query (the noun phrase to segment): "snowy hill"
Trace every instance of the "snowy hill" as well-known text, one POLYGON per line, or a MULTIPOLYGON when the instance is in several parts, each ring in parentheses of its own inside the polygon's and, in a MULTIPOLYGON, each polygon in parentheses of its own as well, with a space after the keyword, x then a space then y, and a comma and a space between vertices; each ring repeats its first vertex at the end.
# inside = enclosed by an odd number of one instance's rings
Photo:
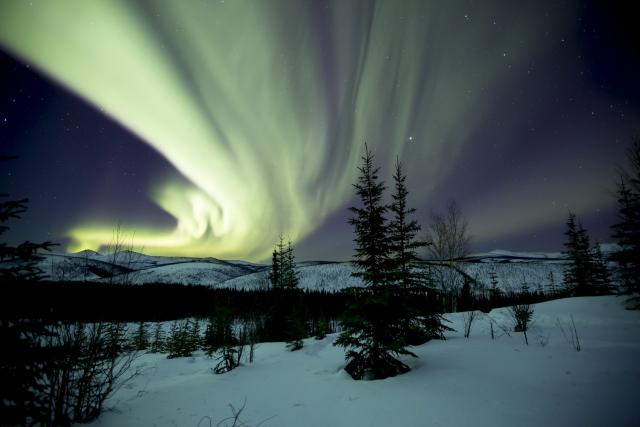
POLYGON ((525 345, 520 333, 503 333, 501 328, 493 341, 489 334, 490 321, 511 331, 514 323, 505 309, 494 310, 474 321, 470 338, 463 338, 463 313, 446 315, 457 332, 448 332, 446 341, 432 341, 412 349, 420 358, 406 358, 413 371, 403 375, 378 381, 354 381, 344 372, 344 350, 332 345, 337 335, 331 335, 322 340, 306 339, 302 351, 288 352, 284 343, 264 343, 257 346, 254 364, 247 362, 229 373, 215 376, 210 370, 216 362, 200 353, 194 357, 168 360, 164 354, 146 354, 137 362, 144 372, 106 402, 106 411, 91 425, 100 426, 179 426, 217 425, 231 414, 229 404, 238 408, 247 402, 240 418, 246 425, 279 426, 475 426, 640 426, 640 415, 635 406, 640 379, 640 312, 624 310, 622 298, 608 296, 564 299, 535 305, 534 326, 529 333, 529 345, 525 345), (566 326, 572 315, 583 348, 577 353, 561 329, 566 326))
MULTIPOLYGON (((157 283, 202 285, 233 289, 263 289, 268 287, 268 266, 240 261, 226 261, 213 258, 198 258, 151 256, 135 252, 124 251, 117 256, 89 251, 73 254, 42 253, 39 265, 52 280, 87 281, 105 281, 132 284, 157 283)), ((561 253, 523 252, 495 250, 490 252, 469 256, 457 263, 457 267, 477 281, 489 287, 493 275, 497 279, 498 287, 506 291, 518 290, 525 286, 532 290, 561 289, 563 273, 568 259, 561 253)), ((361 285, 361 281, 351 276, 355 268, 348 262, 307 261, 298 263, 297 268, 301 289, 336 291, 348 287, 361 285)), ((435 274, 451 274, 450 269, 425 263, 422 268, 429 269, 435 274)), ((616 245, 600 245, 604 255, 608 256, 617 249, 616 245)), ((457 280, 462 280, 458 274, 457 280)))
POLYGON ((112 281, 116 283, 140 284, 145 283, 161 283, 207 285, 214 285, 229 279, 259 271, 266 267, 256 264, 239 261, 226 261, 213 258, 197 258, 152 256, 131 251, 124 251, 116 256, 112 254, 102 254, 92 251, 83 251, 73 254, 41 253, 38 265, 50 279, 60 281, 64 280, 71 281, 112 281))

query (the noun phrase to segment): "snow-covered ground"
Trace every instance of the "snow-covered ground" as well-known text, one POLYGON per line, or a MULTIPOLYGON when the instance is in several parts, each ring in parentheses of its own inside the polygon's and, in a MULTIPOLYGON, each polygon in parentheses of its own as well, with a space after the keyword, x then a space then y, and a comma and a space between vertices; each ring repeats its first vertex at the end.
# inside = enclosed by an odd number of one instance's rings
POLYGON ((93 426, 213 426, 232 414, 228 405, 246 406, 240 417, 249 426, 619 426, 640 426, 640 411, 636 407, 640 378, 640 311, 625 311, 622 297, 607 296, 564 299, 535 305, 534 326, 529 333, 529 346, 525 345, 520 333, 506 334, 496 327, 496 340, 489 336, 490 319, 508 329, 513 324, 505 309, 495 310, 476 319, 469 339, 462 337, 462 313, 447 315, 457 332, 448 332, 446 341, 433 341, 413 349, 420 359, 407 359, 413 369, 405 375, 378 381, 354 381, 344 371, 343 349, 332 347, 335 334, 322 340, 307 339, 301 351, 290 353, 283 343, 266 343, 258 345, 255 363, 246 363, 228 374, 214 375, 211 371, 214 361, 201 354, 188 358, 167 360, 162 354, 147 354, 138 359, 145 372, 119 391, 106 404, 107 409, 93 426), (578 353, 564 336, 558 324, 566 327, 572 315, 583 347, 578 353))
MULTIPOLYGON (((260 289, 268 286, 268 266, 238 262, 231 262, 208 258, 189 258, 155 257, 135 253, 128 262, 122 256, 115 264, 108 255, 94 254, 89 255, 44 254, 38 266, 53 280, 83 281, 82 280, 132 284, 157 283, 203 285, 235 289, 260 289), (113 279, 107 277, 112 270, 117 274, 113 279)), ((495 273, 499 287, 505 290, 520 289, 525 281, 531 290, 550 289, 552 279, 555 286, 560 288, 566 262, 545 258, 509 258, 508 262, 502 258, 484 257, 480 258, 476 256, 471 261, 458 263, 458 267, 474 278, 487 286, 491 285, 491 275, 495 273)), ((298 264, 297 270, 301 289, 336 291, 348 287, 361 285, 360 279, 352 277, 355 268, 348 262, 304 262, 298 264)), ((431 267, 435 270, 447 269, 443 267, 431 267)))
MULTIPOLYGON (((84 281, 82 280, 132 284, 157 283, 201 285, 234 289, 262 289, 268 286, 268 266, 240 261, 228 261, 210 258, 165 257, 125 251, 116 256, 89 251, 84 251, 74 254, 43 253, 38 266, 53 280, 84 281), (108 277, 112 272, 117 273, 112 279, 108 277)), ((505 291, 521 290, 524 284, 532 291, 554 291, 562 289, 562 279, 567 260, 563 253, 519 252, 497 250, 486 253, 470 255, 456 266, 487 287, 491 287, 492 277, 497 279, 498 287, 505 291)), ((316 261, 298 263, 297 269, 301 289, 336 291, 353 286, 360 286, 362 281, 350 275, 355 269, 349 262, 330 262, 316 261)), ((619 249, 614 244, 601 244, 601 249, 605 257, 619 249)), ((452 270, 442 267, 431 266, 432 271, 451 274, 452 270)), ((458 286, 462 286, 462 277, 453 272, 458 286)))

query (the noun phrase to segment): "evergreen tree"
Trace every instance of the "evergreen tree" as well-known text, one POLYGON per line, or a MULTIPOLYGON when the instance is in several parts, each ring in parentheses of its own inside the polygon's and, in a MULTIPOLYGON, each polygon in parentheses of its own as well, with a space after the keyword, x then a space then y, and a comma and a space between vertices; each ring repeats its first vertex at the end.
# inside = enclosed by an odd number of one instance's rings
POLYGON ((362 159, 364 164, 358 168, 361 174, 354 186, 363 206, 348 208, 355 215, 348 221, 354 228, 356 249, 355 258, 353 262, 358 271, 353 273, 353 277, 360 277, 371 289, 375 289, 387 283, 389 276, 390 259, 389 261, 390 242, 387 233, 387 222, 384 216, 388 207, 382 203, 383 193, 386 187, 378 178, 379 168, 375 168, 373 164, 373 154, 366 148, 365 155, 362 159))
POLYGON ((390 243, 386 228, 387 224, 384 215, 387 209, 382 200, 384 185, 378 178, 378 169, 373 166, 373 155, 365 145, 365 153, 358 180, 354 185, 362 206, 349 208, 354 215, 349 221, 354 227, 356 248, 354 263, 357 270, 353 274, 364 282, 365 288, 351 288, 348 292, 350 302, 342 322, 343 331, 334 344, 345 348, 347 363, 345 369, 355 379, 370 377, 375 379, 384 378, 408 371, 409 367, 395 357, 402 355, 416 355, 406 350, 402 324, 401 308, 396 306, 399 299, 394 297, 397 287, 389 285, 392 275, 390 271, 390 243))
POLYGON ((496 270, 492 269, 489 274, 489 278, 491 286, 490 285, 489 291, 490 299, 493 300, 497 300, 501 295, 501 291, 499 287, 499 281, 496 270))
POLYGON ((157 322, 154 327, 153 338, 151 344, 150 351, 153 353, 158 353, 164 351, 164 333, 161 322, 157 322))
POLYGON ((619 222, 612 227, 614 231, 613 237, 620 246, 620 250, 612 256, 618 265, 619 276, 626 292, 631 293, 640 293, 640 138, 636 137, 627 151, 631 170, 623 172, 617 189, 618 197, 618 218, 619 222))
POLYGON ((567 237, 565 254, 569 257, 569 264, 566 268, 564 274, 564 283, 567 289, 575 295, 587 295, 593 292, 592 281, 593 271, 593 262, 589 246, 589 240, 586 231, 577 220, 575 214, 570 212, 567 223, 567 231, 564 233, 567 237))
POLYGON ((596 244, 591 254, 592 256, 593 273, 592 280, 595 293, 603 295, 611 293, 612 289, 610 274, 604 258, 599 244, 596 244))
POLYGON ((126 349, 128 345, 126 333, 127 329, 125 324, 118 322, 112 322, 107 325, 106 330, 106 352, 109 357, 115 358, 126 349))
POLYGON ((416 251, 427 245, 426 242, 416 240, 416 236, 421 228, 417 222, 409 218, 415 212, 415 208, 407 208, 407 201, 408 191, 405 184, 406 178, 402 171, 401 164, 397 160, 393 177, 395 184, 392 204, 388 207, 394 217, 389 222, 389 238, 392 281, 407 289, 423 284, 422 278, 415 273, 415 264, 418 259, 416 251))
POLYGON ((554 276, 553 271, 549 270, 547 278, 548 282, 548 286, 549 292, 553 295, 557 294, 557 289, 554 276))
POLYGON ((134 337, 133 348, 138 351, 144 351, 148 349, 149 345, 148 328, 146 322, 138 322, 138 328, 134 337))
POLYGON ((202 343, 202 339, 200 333, 201 331, 200 322, 197 318, 191 323, 191 327, 189 331, 189 348, 191 352, 194 352, 201 348, 202 343))
MULTIPOLYGON (((51 334, 43 322, 35 319, 12 318, 3 315, 0 321, 0 342, 2 346, 0 353, 0 425, 44 425, 49 421, 43 393, 47 387, 45 379, 48 367, 51 363, 51 352, 43 343, 51 334)), ((42 271, 37 267, 36 254, 38 250, 49 250, 55 245, 51 242, 37 243, 27 241, 15 246, 0 242, 0 283, 8 285, 16 281, 36 281, 44 278, 42 271)), ((0 235, 10 230, 6 223, 12 219, 20 219, 27 209, 28 199, 10 199, 8 194, 0 193, 0 235)), ((0 155, 0 161, 10 160, 16 157, 0 155)))
POLYGON ((170 334, 166 343, 166 349, 168 353, 167 358, 190 357, 192 354, 193 349, 191 337, 192 337, 189 322, 187 321, 183 321, 181 322, 173 322, 170 329, 170 334))
POLYGON ((282 273, 283 287, 287 289, 297 289, 299 283, 299 279, 297 273, 295 269, 295 258, 293 248, 291 245, 291 241, 289 239, 286 250, 281 254, 282 264, 282 273))
POLYGON ((287 348, 291 351, 295 351, 299 350, 303 348, 303 343, 302 339, 306 332, 306 329, 303 318, 299 315, 298 310, 294 310, 288 322, 288 329, 287 334, 289 337, 286 344, 287 348))
POLYGON ((229 310, 221 308, 216 311, 215 317, 210 317, 206 326, 203 341, 203 347, 210 357, 223 346, 235 344, 232 328, 233 319, 229 310))
POLYGON ((428 281, 425 273, 419 273, 416 264, 419 259, 416 252, 419 248, 426 247, 428 243, 415 239, 421 228, 417 221, 410 218, 415 212, 415 208, 408 208, 407 203, 408 192, 405 182, 407 177, 403 173, 400 162, 396 161, 395 169, 393 177, 395 191, 392 195, 392 202, 389 207, 392 217, 388 224, 389 236, 390 262, 390 281, 398 286, 397 293, 401 300, 397 306, 400 311, 397 315, 404 318, 402 322, 405 342, 411 344, 419 344, 425 342, 429 339, 441 335, 443 329, 440 314, 422 310, 418 303, 420 296, 429 291, 427 287, 428 281))
POLYGON ((291 278, 291 274, 288 269, 291 267, 291 261, 289 258, 289 249, 291 249, 290 243, 289 241, 288 248, 285 248, 283 236, 281 235, 278 243, 274 248, 272 255, 272 266, 269 275, 270 282, 275 289, 280 289, 288 287, 288 282, 291 278))
POLYGON ((281 263, 281 257, 277 246, 275 246, 272 255, 272 264, 271 269, 269 273, 269 279, 272 285, 272 287, 276 288, 280 287, 281 279, 280 265, 281 263))

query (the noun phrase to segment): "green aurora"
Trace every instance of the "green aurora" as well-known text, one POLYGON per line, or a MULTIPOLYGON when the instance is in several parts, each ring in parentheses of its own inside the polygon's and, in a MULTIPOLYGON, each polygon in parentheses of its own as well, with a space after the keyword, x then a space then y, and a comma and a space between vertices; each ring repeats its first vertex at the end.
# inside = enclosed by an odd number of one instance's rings
MULTIPOLYGON (((135 232, 136 243, 148 253, 265 260, 280 233, 297 242, 310 234, 330 215, 350 200, 354 178, 365 140, 376 152, 385 172, 397 156, 405 162, 418 201, 425 200, 455 161, 457 152, 491 108, 488 96, 512 78, 502 59, 506 57, 514 68, 528 59, 518 46, 527 44, 527 55, 540 48, 532 37, 537 22, 527 18, 529 6, 525 6, 496 33, 486 25, 501 6, 487 3, 470 8, 463 2, 396 1, 364 2, 260 1, 36 1, 4 1, 0 18, 0 45, 96 107, 148 143, 177 169, 148 192, 157 205, 175 218, 175 229, 157 229, 141 224, 128 224, 126 232, 135 232)), ((68 231, 73 243, 68 250, 98 249, 111 241, 113 223, 97 223, 89 218, 68 231)), ((542 219, 531 217, 530 224, 542 219)))

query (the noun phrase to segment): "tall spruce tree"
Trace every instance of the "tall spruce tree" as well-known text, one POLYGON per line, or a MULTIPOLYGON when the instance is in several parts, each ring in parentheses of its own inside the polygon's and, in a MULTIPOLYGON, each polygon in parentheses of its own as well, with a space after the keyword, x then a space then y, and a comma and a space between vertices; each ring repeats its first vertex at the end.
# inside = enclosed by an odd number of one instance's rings
POLYGON ((284 284, 284 270, 286 267, 286 261, 284 258, 284 243, 282 235, 280 235, 279 242, 275 246, 272 255, 272 266, 269 274, 269 278, 273 288, 278 289, 283 288, 284 284))
MULTIPOLYGON (((40 319, 12 318, 5 314, 0 320, 0 341, 2 345, 0 356, 0 425, 46 425, 49 421, 47 403, 44 394, 47 388, 46 381, 47 370, 52 366, 51 350, 43 344, 52 334, 40 319)), ((21 281, 37 281, 44 278, 43 272, 37 265, 36 254, 38 250, 49 250, 54 244, 50 242, 36 243, 27 241, 18 245, 0 243, 0 283, 6 285, 21 281)), ((27 211, 28 199, 11 199, 8 194, 0 193, 0 235, 9 230, 6 223, 12 219, 19 219, 27 211)), ((0 155, 0 161, 12 160, 16 157, 0 155)))
POLYGON ((280 257, 276 246, 274 248, 272 255, 272 264, 271 268, 269 272, 269 280, 273 288, 279 287, 281 279, 280 270, 280 257))
POLYGON ((430 338, 442 336, 443 329, 441 315, 422 308, 420 302, 420 297, 426 293, 434 291, 427 288, 427 284, 432 282, 426 276, 429 272, 419 272, 417 266, 418 258, 417 249, 427 246, 427 242, 415 239, 422 227, 411 217, 415 212, 415 208, 408 208, 407 203, 408 191, 406 185, 406 176, 403 172, 401 164, 397 159, 393 176, 394 182, 394 191, 389 209, 392 216, 389 222, 390 267, 391 281, 399 287, 396 292, 400 300, 398 316, 404 316, 403 323, 403 333, 407 344, 418 344, 426 342, 430 338))
POLYGON ((407 203, 408 192, 405 182, 407 177, 403 174, 400 162, 396 160, 395 171, 393 176, 395 191, 392 196, 393 200, 389 207, 392 215, 388 228, 389 232, 391 271, 393 281, 405 288, 409 288, 422 283, 422 279, 415 272, 415 264, 418 259, 416 250, 427 245, 426 242, 416 240, 416 236, 421 228, 417 222, 409 217, 415 213, 415 208, 408 208, 407 203))
POLYGON ((376 379, 384 378, 408 371, 409 367, 396 358, 400 355, 415 355, 406 349, 402 327, 404 315, 397 308, 396 288, 391 284, 390 240, 387 234, 387 223, 384 215, 387 209, 382 200, 385 187, 378 177, 378 168, 374 167, 372 154, 365 145, 365 154, 362 158, 362 166, 359 167, 360 175, 354 186, 362 206, 349 208, 354 215, 348 222, 354 226, 356 251, 353 263, 357 269, 352 276, 359 277, 364 283, 364 288, 351 288, 347 291, 350 301, 342 321, 343 331, 334 344, 345 348, 347 363, 345 369, 355 379, 371 378, 376 379))
POLYGON ((600 245, 597 242, 591 251, 592 265, 593 270, 592 279, 592 285, 594 289, 594 293, 605 295, 611 293, 612 289, 612 286, 610 274, 606 261, 602 253, 600 245))
POLYGON ((299 283, 299 279, 297 273, 295 269, 295 259, 294 250, 291 244, 291 240, 288 240, 287 247, 281 255, 283 265, 282 272, 283 287, 287 289, 296 289, 299 283))
POLYGON ((640 293, 640 138, 636 137, 627 151, 630 169, 622 172, 617 191, 618 211, 618 222, 612 227, 614 231, 613 237, 620 246, 620 250, 613 255, 613 260, 617 262, 619 277, 627 293, 640 293))
POLYGON ((133 341, 132 346, 135 350, 140 351, 144 351, 148 349, 150 345, 149 341, 149 337, 148 326, 145 322, 142 321, 138 323, 138 328, 136 331, 133 341))
POLYGON ((565 270, 564 275, 564 283, 566 288, 574 295, 587 295, 595 293, 595 289, 593 285, 593 280, 594 266, 587 233, 583 226, 578 222, 575 214, 570 212, 567 222, 567 229, 565 233, 567 240, 565 243, 565 253, 569 259, 569 264, 565 270))

